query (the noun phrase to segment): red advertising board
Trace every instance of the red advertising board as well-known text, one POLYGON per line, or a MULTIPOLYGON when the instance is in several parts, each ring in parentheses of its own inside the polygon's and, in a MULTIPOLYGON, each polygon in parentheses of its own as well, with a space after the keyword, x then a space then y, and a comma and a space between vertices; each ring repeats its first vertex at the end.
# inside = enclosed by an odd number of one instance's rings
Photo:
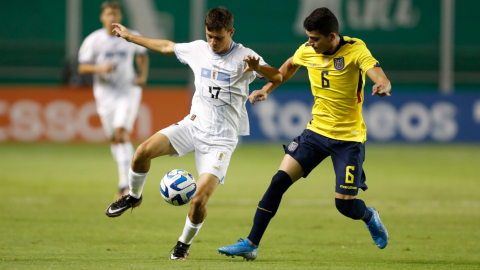
MULTIPOLYGON (((96 110, 92 88, 42 87, 0 87, 0 141, 26 141, 30 142, 41 141, 53 141, 58 142, 79 141, 96 142, 107 141, 96 110)), ((132 139, 136 141, 143 141, 159 130, 183 119, 189 112, 191 101, 189 89, 167 88, 148 88, 143 91, 142 101, 132 135, 132 139)))

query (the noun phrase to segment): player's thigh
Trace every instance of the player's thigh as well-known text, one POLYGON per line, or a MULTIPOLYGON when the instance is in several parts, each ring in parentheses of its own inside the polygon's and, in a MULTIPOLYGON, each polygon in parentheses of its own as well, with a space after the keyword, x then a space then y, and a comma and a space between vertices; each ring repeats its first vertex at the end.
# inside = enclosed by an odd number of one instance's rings
POLYGON ((305 175, 305 172, 304 172, 300 163, 288 154, 286 154, 283 159, 280 165, 279 170, 286 172, 290 177, 293 183, 294 182, 295 182, 305 175))
POLYGON ((140 106, 142 93, 140 87, 134 87, 128 91, 117 98, 116 103, 115 109, 115 113, 113 123, 114 128, 122 127, 126 129, 130 133, 132 131, 135 120, 137 118, 138 112, 140 106))
POLYGON ((202 145, 197 145, 195 151, 195 158, 197 169, 199 175, 208 174, 215 176, 218 180, 220 184, 224 184, 225 177, 227 172, 234 149, 234 143, 231 143, 231 145, 216 145, 215 147, 211 147, 206 151, 201 151, 202 145))
POLYGON ((301 177, 307 177, 310 172, 327 157, 330 155, 330 154, 327 148, 327 138, 319 134, 307 129, 305 129, 303 133, 292 141, 288 146, 284 146, 285 154, 284 160, 282 162, 280 170, 288 169, 287 172, 294 182, 298 180, 301 177))
POLYGON ((114 131, 115 133, 114 122, 114 109, 105 107, 99 109, 97 104, 97 112, 99 116, 102 126, 104 130, 105 134, 109 140, 114 140, 115 136, 114 131))
POLYGON ((139 158, 144 158, 153 159, 153 158, 165 155, 176 155, 177 152, 170 142, 169 138, 165 134, 161 133, 156 133, 149 138, 140 145, 137 149, 135 156, 139 158))
POLYGON ((194 151, 195 151, 194 139, 195 131, 191 123, 191 120, 185 120, 185 119, 181 121, 159 131, 158 133, 164 134, 168 139, 173 148, 177 152, 174 154, 168 154, 174 156, 183 156, 194 151))
POLYGON ((365 159, 365 149, 364 144, 357 142, 337 141, 334 145, 332 142, 332 163, 333 163, 336 176, 336 193, 349 196, 336 195, 337 198, 348 199, 358 194, 358 189, 366 190, 367 188, 365 183, 366 179, 363 167, 363 163, 365 159))

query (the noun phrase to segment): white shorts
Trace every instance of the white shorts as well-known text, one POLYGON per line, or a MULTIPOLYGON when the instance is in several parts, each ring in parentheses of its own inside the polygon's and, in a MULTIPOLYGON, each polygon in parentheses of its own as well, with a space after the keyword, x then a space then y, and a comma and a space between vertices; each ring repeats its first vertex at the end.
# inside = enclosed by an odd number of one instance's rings
POLYGON ((134 86, 125 91, 121 91, 108 89, 95 89, 94 96, 95 96, 97 111, 100 117, 105 133, 108 138, 113 138, 115 128, 124 127, 128 132, 132 131, 134 123, 136 119, 142 96, 142 87, 134 86))
POLYGON ((172 145, 179 155, 170 155, 173 156, 182 156, 195 151, 195 158, 198 174, 209 173, 217 176, 223 186, 225 177, 229 164, 231 156, 238 142, 238 137, 228 137, 210 136, 206 133, 197 129, 193 125, 189 115, 185 119, 175 124, 161 130, 158 132, 165 134, 169 139, 172 145))

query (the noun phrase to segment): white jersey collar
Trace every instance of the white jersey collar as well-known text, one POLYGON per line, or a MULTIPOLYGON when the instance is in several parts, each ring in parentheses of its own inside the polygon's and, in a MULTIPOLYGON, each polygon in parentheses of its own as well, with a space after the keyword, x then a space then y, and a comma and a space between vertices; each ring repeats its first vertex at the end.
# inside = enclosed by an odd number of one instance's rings
POLYGON ((210 45, 208 45, 208 46, 210 53, 214 55, 214 56, 218 56, 222 57, 227 55, 235 48, 236 44, 232 39, 232 43, 229 49, 226 53, 222 54, 217 54, 212 51, 210 45))

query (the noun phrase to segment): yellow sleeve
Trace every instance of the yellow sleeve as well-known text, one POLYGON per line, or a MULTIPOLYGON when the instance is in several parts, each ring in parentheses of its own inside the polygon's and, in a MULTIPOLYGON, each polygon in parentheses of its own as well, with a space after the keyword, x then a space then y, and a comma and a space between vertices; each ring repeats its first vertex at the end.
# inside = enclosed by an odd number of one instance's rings
POLYGON ((293 63, 298 66, 305 66, 305 63, 303 59, 303 53, 305 46, 306 45, 303 45, 298 48, 293 57, 293 63))
POLYGON ((378 61, 372 56, 371 52, 367 49, 366 45, 363 42, 357 45, 356 46, 356 50, 357 64, 360 69, 364 72, 366 72, 372 68, 376 67, 380 67, 380 65, 378 61))

